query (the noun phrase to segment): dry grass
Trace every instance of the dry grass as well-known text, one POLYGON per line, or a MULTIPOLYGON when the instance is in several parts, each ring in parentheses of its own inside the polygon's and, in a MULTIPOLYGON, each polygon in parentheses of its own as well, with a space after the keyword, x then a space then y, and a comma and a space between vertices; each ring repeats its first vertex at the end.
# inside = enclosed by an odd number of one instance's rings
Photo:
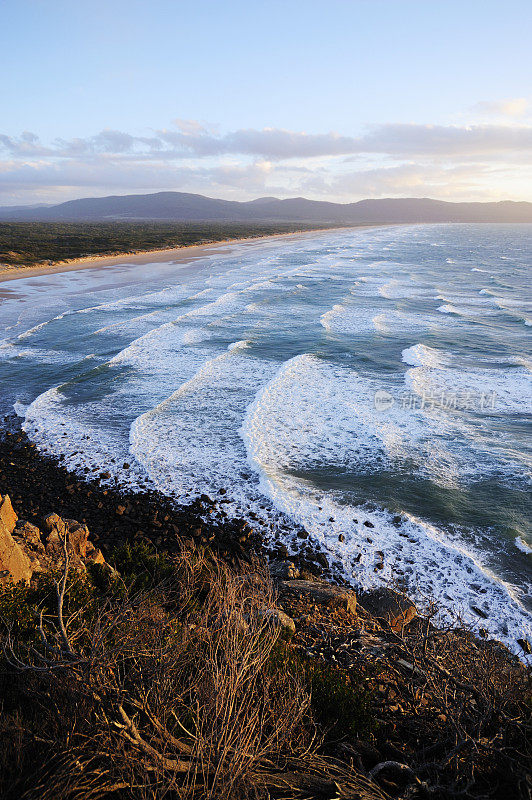
POLYGON ((143 798, 282 798, 339 797, 384 798, 379 788, 347 766, 319 758, 309 696, 295 673, 268 668, 280 632, 259 611, 276 605, 270 581, 257 565, 242 575, 190 548, 183 548, 169 581, 140 595, 104 598, 72 613, 63 623, 69 646, 65 647, 60 623, 55 643, 53 619, 43 619, 39 644, 6 638, 3 686, 5 699, 0 728, 4 745, 0 763, 1 797, 25 800, 96 800, 104 797, 143 798))

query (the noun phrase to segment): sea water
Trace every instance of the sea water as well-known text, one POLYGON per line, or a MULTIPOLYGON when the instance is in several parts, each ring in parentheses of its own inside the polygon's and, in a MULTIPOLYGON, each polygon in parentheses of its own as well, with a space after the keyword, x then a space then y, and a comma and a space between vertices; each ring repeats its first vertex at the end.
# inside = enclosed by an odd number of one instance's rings
POLYGON ((90 475, 106 470, 134 487, 152 486, 185 503, 202 492, 216 498, 223 489, 227 511, 241 516, 253 512, 264 535, 295 547, 303 542, 291 532, 304 527, 312 547, 323 550, 335 570, 359 588, 391 583, 409 591, 421 605, 435 601, 442 610, 501 640, 518 653, 517 638, 529 636, 532 616, 531 585, 530 467, 531 361, 530 353, 532 234, 531 225, 421 225, 342 230, 233 246, 190 263, 124 264, 17 280, 2 284, 0 317, 0 412, 20 414, 26 432, 42 451, 63 457, 66 465, 90 475))

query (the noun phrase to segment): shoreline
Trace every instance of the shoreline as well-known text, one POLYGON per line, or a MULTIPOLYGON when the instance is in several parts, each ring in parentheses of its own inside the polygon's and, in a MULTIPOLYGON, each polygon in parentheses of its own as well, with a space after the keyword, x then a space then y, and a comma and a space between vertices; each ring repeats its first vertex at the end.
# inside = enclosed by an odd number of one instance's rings
MULTIPOLYGON (((280 559, 285 563, 294 562, 310 581, 321 580, 344 587, 357 594, 367 591, 342 575, 326 557, 318 541, 310 541, 307 533, 292 522, 292 542, 288 535, 283 539, 266 537, 259 517, 234 517, 227 514, 225 492, 219 496, 191 496, 189 501, 179 500, 162 492, 149 481, 131 484, 108 471, 106 465, 91 471, 72 468, 59 457, 41 452, 23 430, 20 418, 13 413, 0 421, 0 496, 5 489, 4 481, 6 469, 2 470, 2 449, 10 442, 4 465, 9 461, 16 474, 20 471, 16 465, 18 452, 24 454, 26 465, 17 479, 18 485, 26 482, 29 472, 35 472, 37 480, 43 482, 43 494, 51 498, 50 507, 82 521, 95 531, 100 546, 110 551, 118 542, 139 541, 166 550, 173 547, 173 536, 160 538, 161 523, 141 524, 142 530, 138 530, 139 520, 127 517, 112 517, 116 503, 138 502, 179 517, 180 536, 184 534, 199 546, 212 547, 226 557, 247 560, 251 557, 274 563, 280 559)), ((510 657, 531 668, 530 641, 525 638, 516 640, 519 650, 512 650, 497 638, 476 631, 455 612, 455 625, 478 643, 501 648, 510 657)), ((389 586, 406 597, 405 590, 390 581, 389 586)), ((375 583, 372 590, 379 590, 384 584, 375 583)), ((426 613, 417 607, 420 618, 426 613)), ((130 464, 123 464, 129 473, 130 464)), ((435 623, 435 629, 444 623, 435 623)))
POLYGON ((365 230, 373 228, 387 227, 387 225, 378 223, 373 225, 367 224, 314 229, 221 240, 167 249, 140 250, 99 256, 91 255, 52 263, 42 262, 33 266, 8 267, 0 264, 0 283, 36 276, 61 273, 85 269, 122 265, 139 265, 172 261, 176 263, 187 263, 198 259, 205 255, 209 256, 224 252, 230 252, 231 247, 242 244, 251 244, 281 239, 301 238, 330 231, 348 230, 365 230))
MULTIPOLYGON (((203 253, 203 258, 198 264, 192 263, 185 267, 166 263, 162 266, 149 268, 139 267, 134 268, 122 267, 105 271, 96 271, 97 262, 93 259, 87 259, 81 262, 84 267, 95 267, 94 271, 87 273, 73 273, 70 279, 78 284, 76 290, 86 291, 87 287, 97 286, 100 282, 104 282, 106 291, 114 288, 113 284, 119 284, 119 280, 126 284, 130 284, 139 273, 142 277, 162 273, 164 281, 169 276, 179 282, 183 280, 185 275, 193 277, 194 282, 199 274, 201 281, 204 270, 208 273, 212 271, 224 270, 227 263, 231 264, 235 261, 244 261, 252 263, 260 261, 266 256, 267 262, 272 256, 276 258, 279 253, 283 254, 298 253, 301 259, 307 258, 307 252, 315 249, 318 242, 318 249, 329 242, 338 242, 343 246, 344 242, 351 243, 358 247, 364 247, 367 242, 379 241, 390 237, 394 238, 396 233, 393 229, 379 228, 375 236, 365 239, 365 231, 361 230, 361 235, 352 235, 347 232, 345 236, 339 233, 337 240, 334 234, 329 235, 329 228, 325 234, 320 231, 307 231, 303 233, 288 233, 234 240, 226 243, 222 252, 235 255, 227 255, 223 258, 207 255, 221 250, 216 251, 216 245, 208 244, 197 246, 177 248, 170 251, 155 251, 159 258, 165 258, 168 252, 173 253, 184 261, 192 261, 194 256, 199 252, 198 259, 203 253), (264 240, 262 250, 252 247, 264 240), (310 235, 314 236, 308 242, 301 237, 310 235), (301 238, 293 240, 294 235, 301 238), (276 243, 275 239, 280 239, 280 243, 276 243), (241 245, 240 249, 234 245, 241 245), (291 236, 292 241, 286 237, 291 236), (211 261, 206 260, 210 257, 211 261)), ((362 556, 362 563, 353 569, 358 570, 357 574, 360 578, 361 585, 371 585, 366 582, 373 578, 373 573, 377 571, 373 566, 374 552, 378 557, 375 563, 379 563, 378 569, 396 574, 398 583, 402 581, 402 577, 406 572, 408 576, 408 569, 403 560, 399 559, 399 569, 395 570, 393 558, 387 554, 393 552, 390 546, 390 540, 377 544, 369 541, 370 547, 364 544, 364 537, 358 547, 352 547, 350 551, 352 556, 357 555, 359 560, 362 556), (380 550, 375 549, 380 546, 380 550), (357 548, 361 554, 357 553, 357 548), (385 555, 380 555, 382 551, 385 555)), ((68 284, 69 280, 67 272, 63 277, 54 279, 50 277, 39 281, 29 279, 26 284, 22 283, 19 288, 14 284, 0 286, 0 298, 3 292, 7 296, 14 290, 21 293, 25 292, 27 285, 30 308, 34 300, 33 287, 46 290, 55 283, 62 285, 63 283, 68 284)), ((426 546, 427 539, 426 534, 415 547, 411 548, 409 543, 405 546, 412 551, 411 557, 415 560, 410 562, 421 566, 420 575, 420 580, 425 579, 430 573, 423 564, 423 554, 431 556, 434 549, 431 545, 431 540, 426 546)), ((100 460, 97 456, 90 465, 87 460, 83 466, 89 465, 97 477, 101 468, 100 460)), ((146 251, 137 255, 138 261, 146 264, 154 251, 146 251)), ((75 446, 69 444, 67 450, 62 446, 58 449, 63 451, 65 459, 69 460, 75 446)), ((497 616, 491 608, 486 607, 486 611, 493 623, 493 627, 497 628, 497 616)), ((356 541, 356 537, 366 532, 364 528, 350 532, 349 541, 356 541)), ((465 581, 456 582, 455 587, 465 587, 462 595, 465 596, 468 591, 467 575, 465 581)), ((426 579, 426 583, 431 583, 439 589, 438 579, 426 579)), ((336 548, 343 549, 338 545, 334 547, 335 537, 331 542, 330 552, 336 552, 336 548)), ((376 523, 370 516, 369 521, 363 519, 357 522, 357 526, 364 525, 366 521, 376 523)), ((134 470, 130 470, 125 480, 129 485, 134 470)), ((351 580, 347 566, 342 577, 351 580)), ((481 625, 491 626, 492 622, 487 623, 474 619, 481 625)), ((110 258, 102 258, 98 262, 110 262, 110 258)), ((395 527, 402 525, 401 520, 395 520, 395 527)), ((474 610, 480 620, 484 619, 483 615, 474 610)), ((412 231, 404 230, 403 235, 409 236, 412 231)), ((387 520, 387 524, 391 525, 391 513, 387 520)), ((472 610, 468 605, 464 605, 468 613, 472 610)), ((85 449, 81 447, 75 453, 81 453, 85 449)), ((84 461, 84 456, 78 456, 78 461, 84 461)), ((129 461, 129 455, 124 455, 125 460, 129 461)), ((456 603, 456 592, 450 592, 455 598, 456 603)), ((392 535, 395 536, 395 531, 391 529, 392 535)), ((402 546, 397 550, 402 552, 402 546)), ((290 536, 294 539, 293 531, 290 536)), ((115 472, 113 467, 110 472, 115 472)), ((512 637, 515 641, 518 637, 512 637)), ((334 527, 338 527, 338 522, 334 527)), ((484 581, 481 582, 484 587, 484 581)))

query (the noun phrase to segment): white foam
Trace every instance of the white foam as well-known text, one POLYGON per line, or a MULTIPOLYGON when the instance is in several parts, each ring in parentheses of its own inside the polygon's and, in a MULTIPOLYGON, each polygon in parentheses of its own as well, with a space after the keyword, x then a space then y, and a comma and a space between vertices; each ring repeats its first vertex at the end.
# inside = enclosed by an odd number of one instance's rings
POLYGON ((436 398, 443 394, 450 400, 454 397, 457 401, 457 408, 487 414, 491 413, 502 414, 525 414, 532 413, 532 391, 531 376, 526 368, 486 369, 469 370, 440 367, 427 370, 421 366, 407 371, 405 378, 405 385, 417 395, 436 398))
POLYGON ((459 314, 460 312, 455 307, 450 304, 445 304, 440 306, 439 306, 437 310, 442 313, 451 314, 459 314))
POLYGON ((246 340, 242 340, 240 341, 234 342, 229 344, 227 348, 230 351, 238 350, 242 350, 246 349, 250 346, 250 342, 246 340))
POLYGON ((13 406, 13 408, 17 416, 21 418, 25 418, 28 406, 28 405, 22 403, 18 401, 16 401, 13 406))
POLYGON ((115 417, 115 424, 102 424, 104 420, 113 418, 113 408, 112 403, 99 402, 87 403, 80 414, 80 407, 68 403, 66 395, 57 387, 46 391, 34 400, 26 410, 23 429, 42 452, 65 459, 64 463, 71 469, 87 467, 93 474, 101 471, 104 464, 106 470, 116 473, 119 464, 128 459, 128 451, 125 445, 123 420, 115 417))
POLYGON ((430 367, 434 368, 440 366, 445 358, 438 351, 423 344, 419 343, 402 351, 402 361, 410 365, 430 367))
MULTIPOLYGON (((242 430, 250 464, 259 476, 261 491, 284 513, 310 533, 311 538, 342 565, 348 577, 365 587, 400 578, 421 603, 432 597, 443 609, 459 608, 466 622, 478 629, 480 620, 471 607, 483 608, 489 617, 480 624, 515 649, 516 639, 531 628, 531 616, 524 608, 514 588, 496 578, 479 556, 458 540, 450 540, 445 532, 413 516, 407 517, 399 528, 393 525, 390 516, 382 511, 366 511, 338 502, 332 493, 323 494, 301 476, 301 470, 319 464, 349 465, 349 470, 358 471, 359 449, 369 442, 361 441, 363 430, 350 419, 348 398, 339 389, 338 374, 332 386, 329 367, 310 356, 299 356, 284 365, 272 381, 260 391, 247 413, 242 430), (376 573, 374 568, 379 550, 385 553, 385 569, 376 573), (365 520, 372 522, 372 530, 362 526, 365 520), (342 544, 338 544, 338 533, 345 535, 342 544), (301 477, 294 477, 296 468, 301 477)), ((359 400, 359 385, 351 381, 346 390, 359 400)))
POLYGON ((45 320, 37 324, 25 331, 21 333, 17 336, 17 340, 23 340, 28 338, 39 331, 43 329, 52 322, 62 320, 64 317, 69 315, 74 312, 65 312, 52 318, 48 320, 45 320))
POLYGON ((514 540, 517 548, 522 552, 528 555, 532 554, 532 546, 527 543, 522 537, 518 536, 514 540))
POLYGON ((405 285, 404 283, 396 279, 393 279, 378 288, 378 294, 387 299, 393 299, 407 297, 412 290, 412 286, 405 285))
POLYGON ((242 478, 242 472, 247 471, 246 454, 239 432, 240 421, 258 389, 271 377, 276 366, 246 354, 247 341, 237 342, 222 354, 206 362, 168 398, 150 411, 138 417, 130 428, 130 451, 159 488, 183 500, 202 493, 215 493, 222 487, 231 491, 232 496, 249 496, 248 477, 242 478))
POLYGON ((320 317, 321 325, 330 333, 355 335, 374 330, 380 333, 399 333, 412 330, 427 330, 431 325, 430 319, 423 315, 409 314, 394 310, 388 310, 375 314, 374 309, 362 307, 351 300, 350 303, 338 303, 320 317))
POLYGON ((433 321, 426 315, 410 313, 410 314, 395 310, 390 310, 375 315, 372 319, 374 327, 377 332, 388 334, 402 334, 412 331, 426 331, 432 327, 433 321))

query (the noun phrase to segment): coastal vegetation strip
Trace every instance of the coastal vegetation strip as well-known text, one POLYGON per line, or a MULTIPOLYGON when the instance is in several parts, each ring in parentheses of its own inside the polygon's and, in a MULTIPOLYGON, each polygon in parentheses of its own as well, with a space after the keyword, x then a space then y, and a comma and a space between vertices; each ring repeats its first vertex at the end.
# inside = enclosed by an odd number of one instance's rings
POLYGON ((214 243, 228 240, 259 237, 339 227, 335 225, 304 223, 264 223, 210 222, 178 223, 118 222, 100 223, 22 222, 0 222, 0 268, 11 268, 47 265, 81 259, 162 250, 214 243))

